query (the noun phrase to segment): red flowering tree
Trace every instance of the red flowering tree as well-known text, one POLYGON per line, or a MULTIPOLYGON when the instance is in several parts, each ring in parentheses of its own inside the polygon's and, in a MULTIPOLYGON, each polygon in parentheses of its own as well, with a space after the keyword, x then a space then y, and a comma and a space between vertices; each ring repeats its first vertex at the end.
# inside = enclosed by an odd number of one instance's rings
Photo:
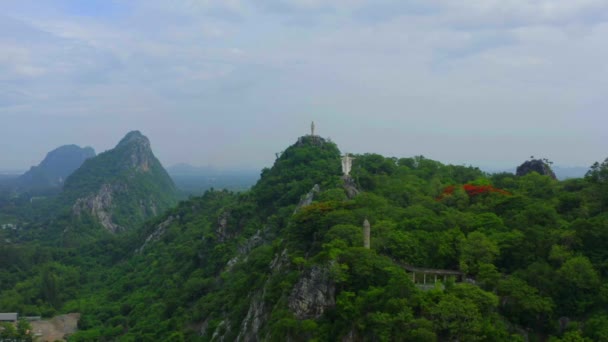
MULTIPOLYGON (((466 184, 461 187, 467 194, 471 198, 481 195, 492 193, 497 193, 505 195, 510 195, 510 193, 502 189, 497 188, 491 185, 482 185, 466 184)), ((447 196, 453 195, 456 189, 456 185, 450 185, 445 188, 442 193, 438 198, 439 201, 447 196)))

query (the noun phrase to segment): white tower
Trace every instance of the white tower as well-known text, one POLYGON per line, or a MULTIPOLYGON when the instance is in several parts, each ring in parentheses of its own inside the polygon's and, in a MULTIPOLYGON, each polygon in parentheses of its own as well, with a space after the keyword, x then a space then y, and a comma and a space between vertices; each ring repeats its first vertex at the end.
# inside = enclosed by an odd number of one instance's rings
POLYGON ((313 136, 314 138, 315 134, 315 125, 314 121, 312 121, 311 126, 311 136, 313 136))
POLYGON ((363 242, 364 248, 369 249, 370 249, 370 241, 371 229, 370 224, 367 218, 366 218, 363 223, 363 242))

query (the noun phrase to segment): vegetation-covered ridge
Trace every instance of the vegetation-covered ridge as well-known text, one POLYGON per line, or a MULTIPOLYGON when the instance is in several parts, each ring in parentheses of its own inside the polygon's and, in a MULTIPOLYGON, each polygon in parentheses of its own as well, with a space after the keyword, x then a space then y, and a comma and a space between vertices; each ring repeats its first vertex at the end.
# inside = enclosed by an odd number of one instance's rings
POLYGON ((118 144, 115 148, 85 162, 82 167, 67 179, 61 198, 64 202, 72 205, 72 215, 79 219, 88 216, 109 231, 116 232, 137 227, 147 219, 156 216, 175 204, 177 193, 173 182, 161 164, 152 152, 149 140, 138 131, 134 131, 127 134, 118 144))
POLYGON ((528 340, 577 341, 608 340, 606 243, 608 231, 608 176, 608 160, 593 166, 585 178, 561 182, 534 172, 519 177, 509 174, 488 175, 473 167, 447 165, 421 157, 396 159, 373 154, 356 155, 350 178, 360 194, 348 198, 340 171, 340 153, 334 143, 307 135, 280 155, 272 168, 263 170, 260 181, 249 192, 210 191, 184 202, 126 235, 109 237, 80 249, 45 250, 41 252, 15 247, 0 249, 8 257, 26 253, 15 262, 32 276, 23 278, 10 272, 11 264, 0 265, 0 281, 14 289, 0 292, 0 307, 26 314, 81 311, 80 331, 70 338, 76 341, 103 340, 183 340, 358 341, 362 340, 467 341, 521 341, 528 340), (465 274, 465 282, 450 279, 430 287, 417 286, 403 264, 424 268, 457 270, 465 274), (371 249, 363 249, 362 222, 367 218, 371 224, 371 249))
POLYGON ((174 186, 169 176, 151 150, 149 140, 138 131, 134 131, 127 134, 118 144, 115 148, 100 154, 96 157, 88 160, 66 180, 64 196, 71 199, 79 198, 86 194, 94 193, 100 189, 102 185, 125 178, 135 178, 134 174, 150 178, 157 177, 153 180, 158 183, 158 191, 172 193, 174 186))

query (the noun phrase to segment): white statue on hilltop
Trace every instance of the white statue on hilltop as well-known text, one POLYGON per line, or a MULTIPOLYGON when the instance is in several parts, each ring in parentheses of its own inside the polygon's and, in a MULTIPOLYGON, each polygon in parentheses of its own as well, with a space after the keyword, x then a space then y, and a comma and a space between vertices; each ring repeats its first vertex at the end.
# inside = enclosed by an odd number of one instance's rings
POLYGON ((347 153, 342 157, 341 162, 342 160, 342 169, 344 176, 349 176, 350 172, 352 168, 352 161, 356 159, 356 158, 351 157, 349 153, 347 153))

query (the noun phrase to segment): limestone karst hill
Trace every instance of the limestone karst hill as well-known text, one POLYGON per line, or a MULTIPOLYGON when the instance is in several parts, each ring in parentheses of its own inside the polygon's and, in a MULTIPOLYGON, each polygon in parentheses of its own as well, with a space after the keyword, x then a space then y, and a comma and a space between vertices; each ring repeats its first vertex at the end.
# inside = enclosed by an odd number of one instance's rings
POLYGON ((171 179, 152 151, 149 140, 137 130, 127 134, 114 149, 101 153, 96 157, 88 160, 66 180, 63 193, 60 200, 70 205, 73 217, 78 218, 87 217, 98 223, 107 230, 113 233, 137 227, 147 219, 159 214, 176 203, 176 189, 171 179))
POLYGON ((51 188, 61 188, 65 180, 89 158, 95 157, 95 152, 93 148, 89 147, 80 147, 76 145, 64 145, 48 153, 44 159, 38 166, 34 166, 28 171, 19 177, 15 183, 19 191, 28 191, 45 190, 51 188))
POLYGON ((340 152, 336 144, 321 137, 308 135, 299 138, 296 143, 290 146, 278 155, 274 164, 271 169, 266 168, 262 170, 261 178, 253 188, 256 198, 261 205, 273 208, 297 203, 300 197, 307 192, 316 184, 337 183, 340 175, 340 152))

